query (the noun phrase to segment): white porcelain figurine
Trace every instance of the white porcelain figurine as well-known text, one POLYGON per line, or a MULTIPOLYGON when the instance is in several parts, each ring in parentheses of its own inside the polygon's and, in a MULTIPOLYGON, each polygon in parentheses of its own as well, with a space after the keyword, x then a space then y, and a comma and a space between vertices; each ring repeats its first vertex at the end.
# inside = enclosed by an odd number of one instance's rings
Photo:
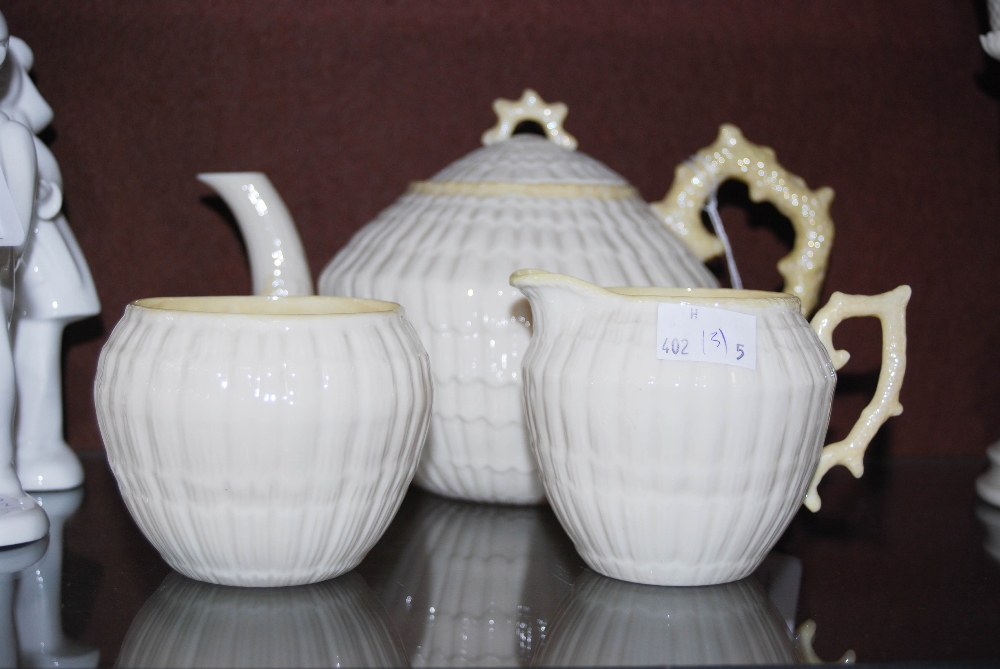
POLYGON ((1000 60, 1000 0, 988 0, 988 6, 991 32, 980 36, 980 40, 982 47, 986 53, 995 59, 1000 60))
MULTIPOLYGON (((8 328, 13 309, 14 293, 14 277, 16 262, 24 253, 31 230, 29 223, 33 220, 37 172, 37 161, 32 133, 26 127, 0 112, 0 167, 4 178, 0 180, 0 293, 3 309, 3 320, 0 324, 0 546, 7 546, 34 541, 43 537, 48 529, 48 519, 41 507, 22 488, 14 468, 14 436, 13 432, 16 390, 13 355, 8 328)), ((9 36, 5 20, 0 15, 0 64, 7 58, 9 36)))
MULTIPOLYGON (((63 439, 63 420, 61 362, 61 342, 64 328, 70 323, 100 313, 100 304, 86 261, 62 212, 62 179, 58 164, 48 147, 36 137, 34 142, 38 161, 39 180, 35 214, 32 222, 33 238, 17 271, 15 296, 14 357, 17 381, 18 405, 16 470, 22 485, 28 491, 66 490, 83 484, 83 470, 77 457, 63 439)), ((34 56, 27 43, 11 36, 0 89, 0 110, 38 134, 49 125, 53 117, 52 109, 38 92, 28 74, 33 64, 34 56)))

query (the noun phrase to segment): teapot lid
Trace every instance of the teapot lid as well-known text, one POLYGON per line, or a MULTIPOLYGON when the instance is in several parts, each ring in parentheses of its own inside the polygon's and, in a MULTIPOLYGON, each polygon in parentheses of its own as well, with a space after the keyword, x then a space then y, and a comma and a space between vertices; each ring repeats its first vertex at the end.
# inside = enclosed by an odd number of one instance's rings
POLYGON ((629 187, 626 179, 599 161, 575 150, 576 140, 562 128, 562 121, 568 111, 563 103, 547 103, 531 90, 527 88, 519 101, 497 99, 493 106, 498 118, 497 125, 483 135, 484 146, 453 163, 431 178, 430 182, 492 182, 542 184, 576 184, 629 187), (546 133, 546 137, 527 134, 513 135, 517 125, 525 121, 536 121, 546 133))

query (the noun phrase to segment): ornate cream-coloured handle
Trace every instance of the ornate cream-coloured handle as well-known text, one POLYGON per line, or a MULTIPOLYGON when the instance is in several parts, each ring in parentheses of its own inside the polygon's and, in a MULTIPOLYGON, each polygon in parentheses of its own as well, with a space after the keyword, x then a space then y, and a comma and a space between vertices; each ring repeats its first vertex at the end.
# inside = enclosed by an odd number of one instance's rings
POLYGON ((707 232, 701 221, 701 211, 718 186, 727 179, 737 179, 748 184, 751 199, 756 203, 766 199, 791 221, 796 234, 792 252, 778 262, 778 268, 785 281, 784 291, 800 297, 803 314, 809 314, 816 305, 825 275, 834 232, 829 210, 834 193, 828 186, 811 191, 802 179, 786 170, 777 161, 773 149, 748 142, 735 125, 721 125, 718 138, 714 144, 699 151, 689 160, 676 167, 674 182, 664 199, 651 205, 668 227, 682 239, 702 261, 723 253, 723 246, 718 239, 707 232))
POLYGON ((856 478, 864 474, 863 456, 872 438, 889 417, 899 415, 904 410, 898 399, 906 367, 906 342, 905 309, 911 295, 911 288, 904 284, 889 292, 874 296, 857 296, 834 293, 827 304, 815 314, 811 325, 828 351, 835 368, 840 370, 850 357, 847 351, 834 349, 832 340, 833 330, 845 319, 858 316, 876 316, 881 321, 883 342, 881 367, 875 395, 845 439, 839 442, 825 446, 805 500, 805 505, 812 511, 817 511, 821 504, 817 489, 819 482, 828 470, 837 465, 845 465, 856 478))
POLYGON ((563 122, 568 112, 567 106, 562 103, 547 103, 533 89, 525 89, 520 100, 496 99, 493 103, 493 108, 498 118, 497 124, 482 135, 482 143, 487 146, 509 139, 513 134, 518 124, 524 121, 535 121, 545 130, 548 139, 557 145, 572 151, 577 147, 577 140, 563 128, 563 122))

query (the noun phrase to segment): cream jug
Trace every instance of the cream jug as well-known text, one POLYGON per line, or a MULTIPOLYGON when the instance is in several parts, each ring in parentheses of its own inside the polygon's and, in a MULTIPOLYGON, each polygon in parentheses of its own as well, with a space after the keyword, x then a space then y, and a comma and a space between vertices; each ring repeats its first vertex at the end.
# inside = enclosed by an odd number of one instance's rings
POLYGON ((816 485, 828 469, 840 463, 860 477, 866 445, 886 419, 903 411, 898 399, 905 369, 905 307, 911 291, 907 285, 874 297, 834 294, 809 324, 802 315, 797 298, 786 294, 722 289, 625 288, 604 289, 572 277, 536 270, 519 270, 510 281, 529 298, 534 316, 534 335, 523 364, 525 408, 532 446, 550 503, 583 559, 596 571, 621 580, 658 585, 708 585, 741 579, 753 571, 780 537, 803 500, 812 511, 820 508, 816 485), (852 316, 877 316, 882 322, 883 361, 875 397, 844 441, 823 447, 838 369, 846 363, 849 353, 833 349, 832 332, 841 321, 852 316))
MULTIPOLYGON (((718 140, 678 167, 673 185, 664 200, 650 206, 621 175, 576 149, 576 141, 563 127, 566 105, 546 102, 530 89, 518 100, 496 100, 497 125, 482 136, 484 145, 425 181, 414 182, 401 198, 360 230, 324 269, 318 281, 319 294, 379 298, 403 304, 431 359, 435 398, 428 441, 414 482, 429 490, 450 497, 486 502, 537 503, 545 498, 530 451, 521 406, 521 362, 530 338, 532 317, 521 294, 507 284, 510 273, 520 267, 542 265, 606 285, 717 286, 702 260, 720 254, 723 244, 704 229, 700 213, 720 182, 733 177, 748 183, 751 199, 770 199, 792 222, 797 234, 793 251, 778 264, 787 286, 811 310, 822 284, 833 235, 828 211, 833 192, 826 188, 813 191, 778 164, 772 150, 749 143, 734 126, 722 126, 718 140), (519 123, 536 121, 547 135, 513 134, 519 123)), ((222 175, 201 176, 227 200, 246 237, 258 293, 297 294, 289 279, 305 263, 297 261, 297 241, 287 242, 286 210, 263 175, 239 175, 235 181, 222 175)), ((307 278, 298 290, 309 290, 307 278)))

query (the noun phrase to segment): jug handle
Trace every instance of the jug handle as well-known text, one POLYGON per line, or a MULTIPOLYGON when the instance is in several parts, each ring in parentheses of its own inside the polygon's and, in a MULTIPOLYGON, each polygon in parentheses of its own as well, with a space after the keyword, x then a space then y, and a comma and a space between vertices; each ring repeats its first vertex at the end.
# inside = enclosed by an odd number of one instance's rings
POLYGON ((801 178, 789 172, 779 164, 771 148, 757 145, 747 140, 735 125, 723 124, 715 143, 698 151, 691 159, 677 166, 673 184, 664 199, 651 205, 654 211, 675 234, 703 261, 723 253, 723 244, 707 231, 701 220, 701 211, 721 183, 729 179, 736 179, 747 183, 751 200, 757 202, 767 199, 791 221, 795 234, 795 243, 791 252, 777 263, 778 269, 785 281, 784 291, 800 297, 803 314, 808 314, 815 308, 825 276, 834 233, 833 223, 828 212, 835 193, 828 186, 812 191, 801 178))
POLYGON ((834 367, 839 370, 850 358, 848 351, 835 349, 832 340, 833 331, 844 319, 860 316, 876 316, 881 322, 883 343, 881 368, 874 398, 866 407, 846 438, 823 448, 819 463, 805 499, 805 507, 817 512, 821 504, 817 489, 819 482, 828 470, 837 465, 845 465, 857 479, 864 473, 863 456, 872 438, 889 417, 899 415, 903 410, 899 397, 906 366, 906 343, 905 312, 911 293, 910 286, 902 285, 891 291, 875 296, 846 295, 835 291, 828 303, 816 313, 810 324, 831 356, 834 367))

